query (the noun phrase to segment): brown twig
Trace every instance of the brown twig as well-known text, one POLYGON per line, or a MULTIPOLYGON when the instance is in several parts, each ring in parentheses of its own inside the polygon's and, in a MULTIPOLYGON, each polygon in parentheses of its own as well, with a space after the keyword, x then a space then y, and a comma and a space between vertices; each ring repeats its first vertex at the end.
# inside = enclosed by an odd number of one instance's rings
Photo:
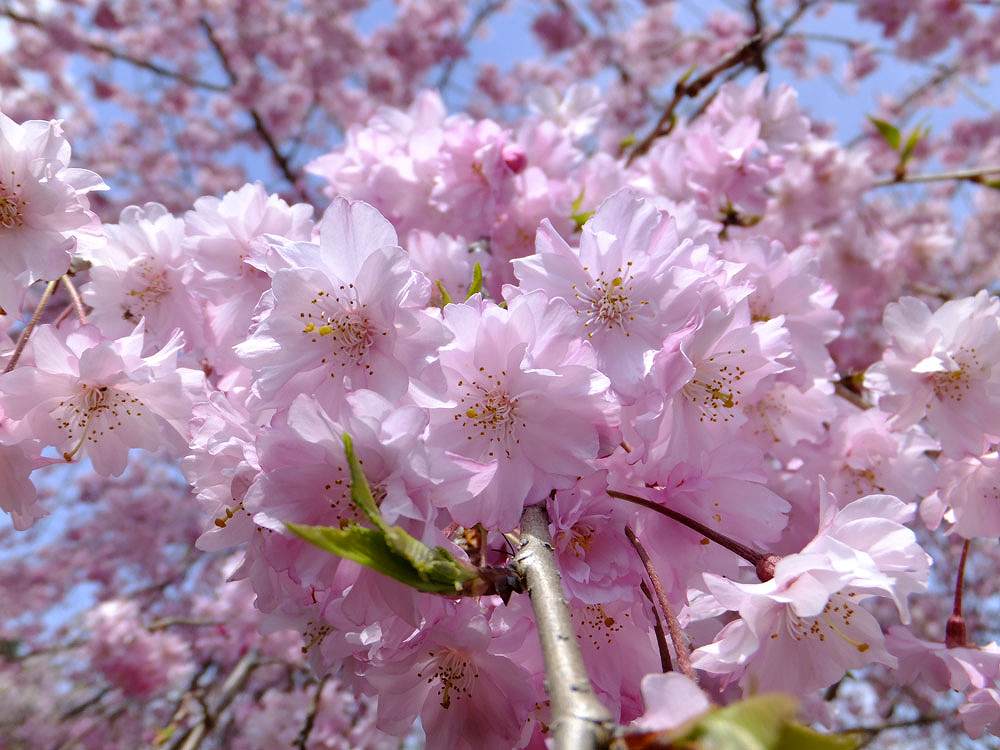
POLYGON ((946 633, 945 644, 949 648, 968 646, 967 627, 963 615, 963 601, 965 570, 971 546, 971 540, 966 539, 963 545, 957 573, 952 613, 946 624, 946 633))
MULTIPOLYGON (((488 19, 506 4, 506 0, 492 0, 483 5, 474 15, 460 38, 461 44, 465 47, 471 42, 477 32, 488 19)), ((435 85, 436 90, 442 91, 448 86, 460 57, 451 57, 444 65, 435 85)))
POLYGON ((1000 166, 985 167, 937 173, 921 174, 897 174, 890 177, 881 179, 871 184, 869 189, 896 185, 953 181, 965 181, 980 184, 987 182, 986 178, 995 175, 1000 177, 1000 166))
POLYGON ((665 590, 650 557, 631 527, 625 526, 625 533, 641 560, 643 564, 659 605, 667 622, 668 630, 674 648, 674 652, 679 670, 692 681, 697 682, 697 678, 691 663, 690 650, 682 629, 671 606, 665 590))
MULTIPOLYGON (((219 92, 227 91, 227 87, 207 81, 173 70, 154 62, 140 58, 112 47, 104 43, 77 37, 76 41, 93 52, 106 56, 152 73, 160 77, 172 79, 193 87, 219 92)), ((48 33, 48 24, 43 20, 22 14, 9 7, 3 7, 0 11, 1 15, 16 23, 33 27, 48 33)))
POLYGON ((640 589, 651 605, 652 612, 654 619, 654 633, 660 655, 661 665, 661 670, 665 673, 673 671, 673 665, 660 614, 648 585, 644 579, 640 584, 640 589))
POLYGON ((226 678, 220 690, 218 699, 211 706, 205 705, 201 719, 183 737, 182 741, 176 746, 178 750, 197 750, 228 707, 253 673, 260 664, 259 657, 255 651, 251 651, 238 661, 226 678))
POLYGON ((608 746, 612 738, 613 722, 611 714, 595 695, 583 661, 555 561, 548 529, 548 516, 544 506, 529 506, 522 515, 518 551, 513 563, 525 580, 536 621, 546 672, 546 689, 551 700, 553 744, 556 750, 597 750, 608 746))
MULTIPOLYGON (((303 202, 310 202, 309 196, 299 184, 298 178, 285 155, 281 151, 275 139, 257 109, 251 106, 246 109, 253 123, 255 132, 264 144, 280 172, 303 202)), ((231 88, 235 88, 239 82, 238 76, 230 60, 228 55, 207 19, 203 17, 198 20, 206 35, 209 42, 229 80, 231 88)))
POLYGON ((741 67, 764 60, 764 54, 768 47, 786 35, 793 26, 817 0, 800 0, 796 9, 773 33, 765 34, 763 30, 757 31, 739 47, 693 80, 688 80, 693 71, 689 71, 678 80, 674 88, 673 96, 662 114, 648 134, 634 145, 626 160, 628 166, 637 158, 648 151, 657 139, 670 133, 676 124, 676 109, 683 99, 697 97, 720 74, 732 68, 741 67))
POLYGON ((24 350, 47 305, 60 282, 58 277, 47 284, 37 305, 29 321, 21 332, 16 342, 14 350, 3 371, 4 375, 14 369, 24 350))
POLYGON ((71 301, 72 308, 76 314, 81 325, 85 325, 87 321, 85 306, 79 293, 68 274, 64 274, 60 279, 71 301))
POLYGON ((302 728, 295 739, 294 747, 300 750, 307 750, 308 741, 314 727, 315 721, 318 714, 322 699, 322 693, 329 676, 323 676, 319 681, 308 711, 302 728))
POLYGON ((628 501, 659 513, 701 534, 708 539, 731 551, 757 567, 761 566, 768 558, 774 556, 753 549, 734 540, 689 517, 663 505, 639 496, 614 490, 608 490, 607 494, 612 497, 628 501))

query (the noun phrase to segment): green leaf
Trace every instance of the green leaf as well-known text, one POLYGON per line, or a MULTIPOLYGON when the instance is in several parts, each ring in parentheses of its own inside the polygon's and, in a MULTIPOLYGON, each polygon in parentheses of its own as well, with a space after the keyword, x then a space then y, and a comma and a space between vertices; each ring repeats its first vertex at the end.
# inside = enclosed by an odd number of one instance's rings
POLYGON ((384 530, 386 526, 380 514, 378 507, 359 461, 353 450, 353 444, 349 435, 345 433, 342 438, 346 457, 348 462, 351 476, 351 496, 353 501, 365 514, 377 528, 384 530))
POLYGON ((636 133, 631 133, 619 140, 618 148, 620 152, 623 152, 636 144, 638 140, 636 133))
POLYGON ((898 128, 887 121, 869 116, 868 119, 878 130, 884 139, 893 150, 899 150, 901 141, 901 134, 898 128))
POLYGON ((900 164, 905 166, 911 158, 916 147, 920 140, 930 133, 930 128, 916 127, 909 135, 900 153, 900 164))
POLYGON ((779 741, 773 750, 856 750, 861 744, 864 738, 862 734, 823 734, 803 725, 796 723, 789 723, 785 725, 779 741))
POLYGON ((290 524, 286 526, 299 537, 330 553, 356 562, 422 592, 442 594, 454 594, 460 589, 460 585, 442 583, 425 579, 408 561, 389 546, 381 530, 352 525, 342 528, 290 524))
POLYGON ((436 289, 437 288, 443 305, 449 304, 453 301, 450 294, 447 290, 442 281, 443 280, 435 280, 436 289))
POLYGON ((1000 190, 1000 179, 987 180, 983 179, 979 181, 979 184, 992 189, 1000 190))
POLYGON ((476 262, 473 268, 473 278, 466 295, 466 299, 470 298, 481 291, 483 286, 483 273, 480 263, 476 262))
POLYGON ((833 734, 828 735, 817 732, 794 721, 797 710, 797 702, 792 696, 779 694, 766 694, 749 698, 722 708, 713 709, 672 730, 657 732, 629 733, 622 738, 626 747, 635 750, 651 750, 655 748, 677 750, 855 750, 862 739, 857 735, 833 734))
POLYGON ((463 592, 464 584, 480 576, 477 569, 455 557, 447 550, 441 547, 430 548, 400 527, 387 524, 382 517, 349 435, 345 433, 342 438, 351 476, 351 498, 376 528, 369 528, 352 524, 343 528, 292 524, 285 524, 296 535, 328 552, 356 562, 423 592, 453 595, 463 592))
POLYGON ((570 218, 574 223, 576 232, 581 231, 586 222, 593 216, 594 210, 583 211, 584 191, 581 190, 580 194, 575 198, 571 205, 571 211, 570 218))
POLYGON ((797 701, 789 695, 769 694, 752 697, 707 714, 699 724, 705 748, 724 750, 776 750, 785 724, 794 718, 797 711, 797 701))

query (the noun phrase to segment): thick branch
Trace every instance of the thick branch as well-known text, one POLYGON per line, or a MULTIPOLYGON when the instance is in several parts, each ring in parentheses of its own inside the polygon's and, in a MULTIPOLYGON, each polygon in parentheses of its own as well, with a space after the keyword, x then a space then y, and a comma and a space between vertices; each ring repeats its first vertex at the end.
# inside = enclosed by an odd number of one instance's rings
POLYGON ((552 719, 552 734, 556 750, 594 750, 607 747, 612 737, 613 717, 594 694, 577 641, 552 549, 546 510, 541 506, 527 507, 522 515, 518 554, 513 561, 516 569, 525 580, 535 616, 546 669, 546 688, 551 701, 552 719))

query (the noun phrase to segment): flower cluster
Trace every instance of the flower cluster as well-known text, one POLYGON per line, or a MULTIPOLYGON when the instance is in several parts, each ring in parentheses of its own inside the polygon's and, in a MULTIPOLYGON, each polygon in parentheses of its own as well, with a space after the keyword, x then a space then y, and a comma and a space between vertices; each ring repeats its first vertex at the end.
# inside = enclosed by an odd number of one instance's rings
MULTIPOLYGON (((882 356, 868 356, 864 377, 847 380, 837 342, 866 332, 858 311, 837 301, 847 277, 834 235, 819 237, 825 206, 797 206, 796 191, 823 189, 815 162, 837 163, 848 179, 871 180, 864 166, 813 134, 789 87, 767 88, 763 75, 746 86, 724 84, 701 117, 625 157, 591 149, 603 106, 592 88, 538 94, 533 112, 515 128, 463 114, 448 115, 438 94, 424 93, 406 110, 383 108, 309 168, 326 180, 331 203, 318 216, 251 183, 220 198, 202 197, 181 217, 154 203, 126 208, 117 223, 91 227, 83 193, 103 185, 96 176, 66 167, 69 153, 56 123, 0 124, 0 253, 20 294, 37 279, 49 282, 40 312, 59 282, 69 290, 80 315, 29 324, 0 377, 0 500, 21 528, 45 514, 38 488, 53 465, 84 461, 100 476, 121 476, 136 448, 179 462, 207 518, 196 543, 206 553, 238 549, 230 577, 259 612, 263 630, 301 633, 303 656, 319 675, 337 674, 338 683, 262 691, 264 717, 298 712, 317 736, 352 737, 350 724, 309 720, 308 700, 339 701, 345 690, 378 697, 360 711, 366 742, 406 734, 418 719, 431 747, 539 747, 551 721, 537 627, 527 596, 432 596, 305 542, 288 525, 372 530, 372 513, 356 501, 355 455, 384 522, 480 571, 508 568, 523 512, 544 506, 578 644, 596 693, 618 722, 663 729, 663 658, 661 609, 675 609, 693 641, 692 663, 713 699, 762 691, 815 692, 870 664, 890 667, 903 683, 924 674, 970 696, 963 713, 972 734, 998 720, 996 647, 978 648, 953 624, 946 644, 927 642, 907 630, 910 597, 928 589, 930 560, 911 525, 915 516, 967 538, 996 535, 1000 427, 1000 303, 985 291, 937 306, 906 296, 884 308, 882 356)), ((167 689, 194 660, 172 635, 148 632, 132 602, 107 602, 92 617, 94 663, 121 691, 142 697, 167 689)), ((288 724, 250 716, 243 747, 263 747, 296 739, 288 724)), ((680 688, 697 713, 709 700, 688 685, 680 688)), ((207 615, 237 619, 221 601, 207 615)))

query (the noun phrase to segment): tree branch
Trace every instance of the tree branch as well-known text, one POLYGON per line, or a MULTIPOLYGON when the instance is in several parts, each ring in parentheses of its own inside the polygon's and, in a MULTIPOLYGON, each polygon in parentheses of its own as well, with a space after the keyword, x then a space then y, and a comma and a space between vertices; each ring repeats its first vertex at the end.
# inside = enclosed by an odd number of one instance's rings
POLYGON ((691 662, 689 647, 679 622, 670 604, 664 588, 650 557, 638 538, 630 527, 626 525, 625 530, 626 535, 638 554, 645 568, 657 600, 666 619, 679 671, 697 684, 697 678, 691 662))
MULTIPOLYGON (((301 200, 305 202, 310 202, 309 197, 298 182, 298 178, 285 155, 281 152, 275 139, 258 111, 252 106, 246 109, 253 123, 255 132, 264 144, 273 161, 283 176, 301 200)), ((225 50, 206 17, 201 17, 198 22, 205 32, 209 42, 229 80, 232 88, 238 85, 239 80, 235 70, 225 50)))
POLYGON ((761 581, 768 580, 773 576, 773 565, 777 560, 776 556, 755 550, 732 539, 699 522, 663 505, 639 496, 609 489, 606 493, 612 497, 628 501, 659 513, 701 534, 708 539, 722 546, 755 566, 761 581), (771 568, 769 577, 761 577, 769 564, 771 568))
POLYGON ((670 133, 676 123, 675 110, 683 99, 697 97, 720 74, 732 68, 740 66, 763 64, 764 54, 768 47, 786 35, 791 28, 817 0, 800 0, 796 9, 772 34, 764 34, 762 30, 757 31, 738 48, 692 81, 687 82, 692 70, 680 78, 675 85, 673 96, 666 108, 650 132, 634 146, 626 161, 626 165, 630 165, 637 158, 648 151, 655 140, 670 133))
POLYGON ((219 697, 212 707, 205 710, 199 722, 183 737, 183 741, 178 746, 178 750, 197 750, 219 718, 243 687, 254 671, 260 664, 259 657, 255 651, 251 651, 241 658, 234 667, 227 677, 221 688, 219 697))
POLYGON ((64 274, 61 278, 62 283, 71 301, 72 308, 76 314, 81 325, 85 325, 87 322, 85 307, 79 293, 68 274, 64 274))
MULTIPOLYGON (((227 87, 219 84, 215 84, 165 67, 157 63, 139 58, 125 52, 116 49, 104 43, 77 37, 78 42, 92 51, 147 71, 164 78, 169 78, 193 87, 218 92, 227 92, 227 87)), ((19 13, 11 8, 6 6, 0 9, 0 14, 15 23, 30 26, 48 33, 47 24, 42 20, 19 13)))
POLYGON ((872 183, 869 189, 904 184, 927 183, 949 181, 966 181, 981 184, 986 182, 986 178, 995 175, 1000 176, 1000 166, 976 168, 946 172, 925 174, 905 174, 882 179, 872 183))
POLYGON ((60 278, 48 282, 36 307, 29 321, 21 332, 16 342, 14 350, 3 371, 4 375, 14 369, 23 352, 49 301, 60 283, 60 278))
POLYGON ((525 580, 535 616, 546 670, 546 687, 552 706, 552 734, 556 750, 596 750, 607 747, 612 737, 613 718, 594 694, 576 638, 553 553, 548 528, 548 515, 543 506, 529 506, 522 514, 518 553, 514 560, 515 568, 525 580))
POLYGON ((318 714, 322 698, 322 693, 329 676, 325 676, 320 679, 318 684, 305 719, 303 726, 297 736, 294 745, 297 750, 307 750, 308 741, 314 727, 315 721, 318 714))

